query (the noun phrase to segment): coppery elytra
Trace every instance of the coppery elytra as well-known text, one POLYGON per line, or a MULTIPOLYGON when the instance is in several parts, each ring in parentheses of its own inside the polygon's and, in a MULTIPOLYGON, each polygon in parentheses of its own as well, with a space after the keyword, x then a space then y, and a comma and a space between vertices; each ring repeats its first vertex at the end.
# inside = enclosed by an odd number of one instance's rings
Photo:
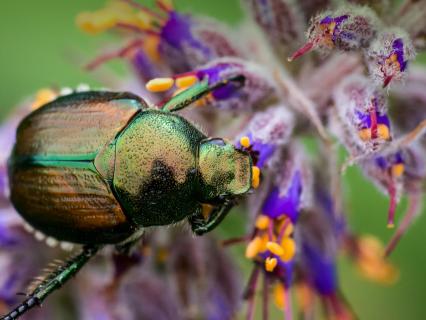
POLYGON ((139 239, 145 227, 167 225, 187 219, 195 234, 200 235, 213 229, 219 224, 240 197, 258 184, 258 171, 248 153, 219 138, 208 138, 182 117, 172 113, 187 106, 218 88, 229 84, 243 86, 244 76, 237 76, 214 84, 203 81, 196 83, 174 97, 160 108, 150 108, 143 99, 130 93, 93 91, 74 93, 60 97, 29 114, 19 125, 15 147, 9 160, 9 177, 12 202, 18 212, 28 224, 49 237, 59 240, 83 245, 82 250, 44 278, 28 295, 27 299, 0 319, 9 320, 16 319, 34 306, 40 304, 53 292, 74 275, 105 245, 127 246, 139 239), (203 204, 209 204, 214 208, 206 218, 202 211, 203 204))

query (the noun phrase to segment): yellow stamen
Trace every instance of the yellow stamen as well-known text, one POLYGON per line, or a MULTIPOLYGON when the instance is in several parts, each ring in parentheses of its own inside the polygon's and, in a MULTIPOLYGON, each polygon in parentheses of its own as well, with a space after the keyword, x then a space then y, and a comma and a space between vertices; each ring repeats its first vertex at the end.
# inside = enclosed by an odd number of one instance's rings
POLYGON ((251 147, 250 146, 251 143, 249 137, 245 136, 243 136, 240 140, 240 144, 245 148, 251 147))
POLYGON ((267 257, 265 261, 265 267, 266 271, 270 272, 274 271, 275 267, 276 267, 278 262, 276 258, 267 257))
POLYGON ((52 101, 57 98, 58 95, 53 90, 49 89, 40 89, 36 94, 36 95, 35 99, 31 105, 31 110, 35 110, 44 105, 52 101))
POLYGON ((150 29, 152 24, 156 23, 155 22, 149 14, 145 12, 139 11, 140 12, 136 12, 132 17, 131 15, 131 21, 134 21, 135 25, 136 23, 138 27, 144 30, 146 29, 150 29))
POLYGON ((214 207, 215 206, 213 206, 209 204, 202 204, 202 214, 204 218, 205 219, 207 220, 209 218, 212 211, 214 207))
POLYGON ((146 82, 146 89, 151 92, 161 92, 169 90, 174 84, 174 80, 171 78, 158 78, 150 80, 147 84, 146 82))
POLYGON ((173 1, 171 0, 159 0, 159 1, 163 7, 164 7, 169 11, 173 10, 173 1))
POLYGON ((387 226, 388 229, 393 229, 395 227, 394 223, 388 223, 387 226))
POLYGON ((256 221, 255 225, 257 229, 263 230, 267 229, 269 224, 269 217, 264 215, 260 215, 256 220, 256 221))
POLYGON ((283 213, 283 215, 284 217, 280 220, 278 228, 280 230, 283 228, 284 224, 288 224, 287 225, 284 231, 283 235, 284 237, 288 237, 293 233, 294 229, 293 225, 290 221, 286 221, 290 218, 287 218, 285 213, 283 213))
POLYGON ((257 188, 259 187, 260 181, 260 170, 257 166, 253 166, 252 169, 252 187, 256 189, 257 188))
POLYGON ((150 27, 151 23, 149 16, 148 16, 142 12, 135 12, 130 5, 119 1, 111 1, 105 8, 92 12, 83 12, 78 15, 76 21, 77 25, 83 30, 89 33, 95 34, 116 27, 118 22, 129 24, 141 29, 146 29, 150 27))
POLYGON ((306 311, 309 308, 313 306, 314 300, 314 294, 311 289, 310 285, 307 284, 303 282, 300 284, 296 285, 295 290, 296 288, 296 296, 298 303, 298 305, 301 309, 306 311))
POLYGON ((383 124, 378 124, 377 128, 377 132, 378 136, 379 137, 385 140, 389 140, 390 138, 390 132, 389 127, 383 124))
POLYGON ((294 227, 292 223, 290 222, 289 222, 284 232, 284 237, 288 237, 293 233, 294 229, 294 227))
POLYGON ((370 236, 365 236, 359 240, 359 256, 357 260, 359 269, 362 274, 367 278, 374 281, 385 284, 390 284, 394 283, 397 279, 399 275, 398 270, 383 257, 383 247, 381 243, 374 237, 370 236))
POLYGON ((398 164, 393 165, 391 171, 392 169, 392 176, 394 177, 398 177, 402 176, 405 170, 405 168, 404 164, 400 163, 398 164))
POLYGON ((264 234, 260 236, 261 241, 260 246, 260 251, 258 252, 263 252, 267 250, 267 244, 269 240, 269 237, 267 233, 264 233, 264 234))
POLYGON ((267 249, 272 253, 278 256, 280 256, 284 254, 284 250, 279 244, 275 242, 269 241, 266 245, 267 249))
POLYGON ((281 245, 284 251, 282 255, 280 255, 281 259, 285 262, 292 260, 296 252, 296 244, 294 240, 294 239, 286 237, 287 238, 283 238, 281 245))
POLYGON ((251 259, 255 258, 259 252, 261 252, 262 245, 262 241, 260 237, 255 237, 254 239, 250 241, 246 248, 245 255, 246 258, 251 259))
MULTIPOLYGON (((214 94, 210 93, 208 94, 202 98, 195 101, 195 106, 199 107, 203 107, 211 103, 214 99, 213 95, 214 94)), ((183 88, 184 90, 186 89, 184 88, 183 88)))
POLYGON ((155 36, 146 36, 144 39, 143 44, 144 52, 148 55, 151 60, 155 62, 159 62, 161 58, 159 53, 158 46, 160 42, 160 38, 155 36))
POLYGON ((176 86, 179 88, 186 88, 191 86, 195 84, 198 80, 198 79, 196 76, 192 75, 188 76, 182 77, 176 79, 176 86))
POLYGON ((273 291, 274 301, 275 304, 278 308, 283 309, 284 309, 285 305, 285 289, 283 285, 279 283, 277 283, 274 287, 273 291))
POLYGON ((368 128, 364 129, 362 129, 358 131, 358 134, 361 139, 361 140, 366 141, 370 140, 371 138, 371 130, 368 128))
POLYGON ((162 263, 166 262, 167 259, 169 255, 169 251, 165 248, 160 248, 157 253, 156 258, 157 263, 162 263))

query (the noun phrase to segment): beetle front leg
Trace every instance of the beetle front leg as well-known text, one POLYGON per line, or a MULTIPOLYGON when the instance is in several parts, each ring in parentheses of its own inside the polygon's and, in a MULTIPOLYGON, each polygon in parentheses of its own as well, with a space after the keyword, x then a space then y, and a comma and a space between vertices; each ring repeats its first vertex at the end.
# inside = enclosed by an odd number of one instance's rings
POLYGON ((193 231, 197 235, 202 235, 205 233, 209 232, 214 229, 218 225, 219 225, 229 212, 233 208, 235 204, 233 201, 226 201, 225 203, 219 206, 214 208, 212 212, 210 213, 209 217, 206 221, 201 212, 199 212, 189 218, 189 222, 193 231))
MULTIPOLYGON (((244 86, 245 78, 243 75, 239 74, 240 75, 234 75, 227 78, 222 79, 211 84, 207 78, 190 86, 172 98, 161 106, 162 110, 172 112, 180 110, 188 106, 194 102, 202 98, 210 93, 227 85, 234 85, 235 88, 239 88, 244 86)), ((159 81, 159 79, 154 79, 147 83, 147 88, 149 88, 156 85, 156 81, 159 81)), ((171 78, 170 81, 174 81, 171 78)))

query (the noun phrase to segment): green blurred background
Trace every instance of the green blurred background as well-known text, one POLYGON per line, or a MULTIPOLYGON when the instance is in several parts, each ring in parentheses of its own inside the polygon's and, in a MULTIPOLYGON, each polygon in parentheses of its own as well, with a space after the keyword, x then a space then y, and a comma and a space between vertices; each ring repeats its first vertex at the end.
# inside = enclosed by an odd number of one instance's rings
MULTIPOLYGON (((4 117, 20 100, 33 93, 39 88, 52 85, 73 87, 82 82, 94 85, 101 85, 93 76, 82 69, 81 65, 96 56, 96 51, 111 39, 107 36, 91 37, 79 31, 75 26, 74 19, 78 12, 99 8, 104 4, 104 0, 81 0, 65 1, 49 0, 27 1, 9 1, 5 0, 0 2, 0 38, 2 42, 0 50, 0 117, 4 117)), ((423 295, 426 291, 426 254, 423 244, 426 237, 426 217, 420 217, 392 256, 392 260, 400 269, 401 274, 399 282, 395 286, 385 287, 371 283, 361 278, 347 259, 342 258, 339 265, 339 274, 343 292, 361 319, 426 319, 426 304, 423 300, 423 295)), ((362 177, 356 168, 350 168, 344 177, 344 186, 350 223, 354 230, 360 233, 371 233, 386 241, 392 232, 386 229, 386 218, 388 202, 372 185, 362 177)), ((237 0, 218 0, 214 1, 196 0, 175 0, 177 8, 187 12, 202 13, 219 18, 234 25, 243 15, 237 0)), ((236 234, 242 232, 240 216, 236 213, 229 217, 219 232, 223 235, 236 234)), ((120 74, 125 74, 126 70, 123 64, 116 62, 111 67, 120 74)), ((398 214, 402 213, 407 202, 403 201, 399 207, 398 214)), ((234 253, 241 256, 242 248, 236 248, 234 253)), ((244 262, 246 271, 250 264, 244 262)), ((139 0, 149 4, 153 1, 139 0)))

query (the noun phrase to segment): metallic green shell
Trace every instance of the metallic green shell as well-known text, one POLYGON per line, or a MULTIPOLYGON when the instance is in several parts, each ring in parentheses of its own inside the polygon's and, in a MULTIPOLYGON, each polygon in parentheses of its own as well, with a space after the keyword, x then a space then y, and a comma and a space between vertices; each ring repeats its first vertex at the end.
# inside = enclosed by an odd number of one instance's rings
POLYGON ((108 152, 116 137, 141 110, 146 107, 145 102, 138 97, 128 93, 96 92, 87 92, 61 97, 32 113, 22 121, 17 131, 17 141, 12 155, 9 161, 9 176, 11 191, 11 199, 17 210, 26 221, 45 234, 63 240, 79 243, 116 243, 130 236, 137 229, 126 217, 108 182, 111 174, 108 167, 114 160, 100 162, 96 160, 97 155, 114 155, 108 152))
POLYGON ((116 146, 116 158, 113 185, 118 198, 125 210, 126 214, 140 226, 165 225, 177 222, 197 212, 200 208, 197 192, 199 187, 197 156, 200 142, 206 137, 192 125, 182 117, 170 113, 154 110, 146 110, 136 116, 133 120, 117 139, 116 146))

